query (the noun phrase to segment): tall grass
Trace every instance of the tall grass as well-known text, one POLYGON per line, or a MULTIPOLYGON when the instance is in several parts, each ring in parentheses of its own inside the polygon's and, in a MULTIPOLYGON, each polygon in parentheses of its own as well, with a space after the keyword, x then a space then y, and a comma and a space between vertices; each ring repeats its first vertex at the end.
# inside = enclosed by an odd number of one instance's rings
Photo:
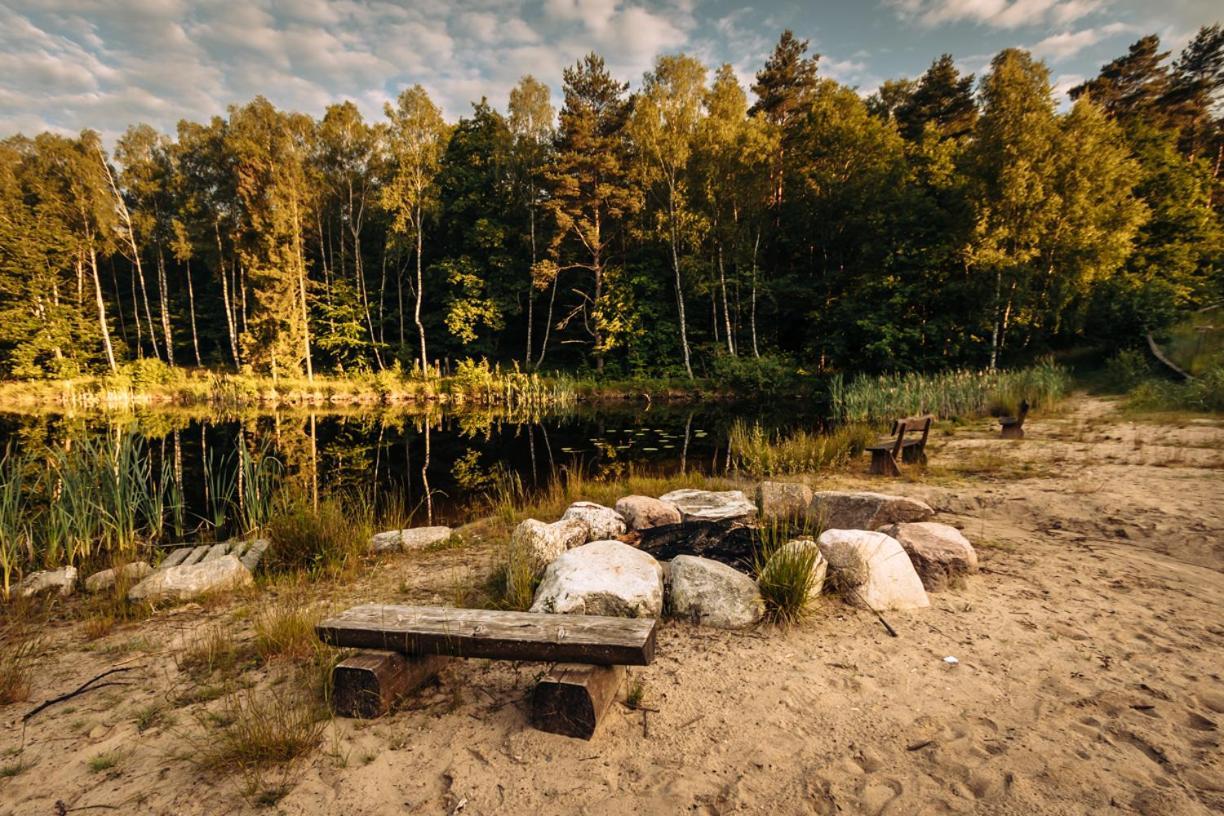
POLYGON ((731 428, 728 441, 730 446, 732 463, 736 469, 756 478, 802 473, 812 473, 840 466, 860 455, 874 437, 872 427, 862 424, 843 425, 825 433, 799 430, 786 434, 771 434, 760 425, 737 420, 731 428))
POLYGON ((1061 366, 1047 360, 1028 368, 1005 371, 956 370, 932 374, 913 373, 860 377, 847 384, 839 374, 830 381, 831 408, 835 418, 844 422, 887 422, 900 416, 930 413, 942 419, 977 417, 996 412, 1015 413, 1021 401, 1026 399, 1032 408, 1049 408, 1058 403, 1068 392, 1071 382, 1069 372, 1061 366))
POLYGON ((1153 378, 1142 381, 1129 392, 1126 403, 1128 408, 1140 411, 1185 411, 1215 413, 1224 411, 1224 365, 1206 371, 1188 382, 1177 383, 1153 378))

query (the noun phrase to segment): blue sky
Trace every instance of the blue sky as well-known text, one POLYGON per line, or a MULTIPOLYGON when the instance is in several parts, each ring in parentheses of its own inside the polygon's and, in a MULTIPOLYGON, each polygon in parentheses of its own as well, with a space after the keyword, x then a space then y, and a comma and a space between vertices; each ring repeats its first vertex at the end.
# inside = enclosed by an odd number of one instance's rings
POLYGON ((1007 46, 1025 46, 1047 62, 1060 92, 1089 75, 1143 34, 1159 33, 1167 47, 1180 48, 1200 26, 1224 17, 1217 4, 1200 0, 1166 0, 1158 5, 1140 0, 864 0, 852 3, 762 1, 749 6, 720 0, 415 0, 405 3, 362 0, 228 3, 155 0, 0 0, 0 136, 48 129, 72 133, 91 126, 110 138, 135 121, 172 131, 179 118, 204 119, 261 93, 279 106, 318 115, 328 103, 352 98, 368 116, 380 117, 383 102, 411 83, 423 83, 451 119, 468 112, 470 102, 484 96, 501 109, 514 82, 528 72, 550 85, 557 100, 562 69, 591 49, 601 52, 618 76, 636 83, 658 53, 689 52, 712 65, 731 62, 747 84, 784 28, 791 28, 821 54, 821 73, 870 93, 883 79, 917 75, 940 53, 951 52, 966 71, 980 72, 994 53, 1007 46))

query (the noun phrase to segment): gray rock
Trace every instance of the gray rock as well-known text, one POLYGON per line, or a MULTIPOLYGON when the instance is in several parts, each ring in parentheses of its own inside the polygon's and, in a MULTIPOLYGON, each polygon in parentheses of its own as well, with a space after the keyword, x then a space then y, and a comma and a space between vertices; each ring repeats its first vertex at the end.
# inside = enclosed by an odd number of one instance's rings
POLYGON ((52 571, 45 570, 32 573, 25 577, 18 586, 18 592, 23 597, 30 597, 53 589, 57 591, 60 596, 69 596, 73 594, 78 575, 77 569, 71 565, 52 571))
POLYGON ((126 564, 117 570, 112 568, 95 573, 87 578, 85 582, 85 587, 88 592, 94 593, 112 588, 120 575, 128 582, 139 581, 153 572, 152 568, 147 562, 139 561, 126 564))
POLYGON ((821 593, 826 579, 828 564, 816 542, 809 538, 792 539, 773 552, 761 569, 757 579, 763 584, 769 583, 775 574, 791 571, 791 566, 803 555, 811 558, 811 581, 808 594, 813 597, 821 593), (788 569, 783 569, 784 564, 788 569))
POLYGON ((670 492, 660 497, 661 501, 675 505, 680 512, 685 522, 696 521, 750 520, 755 517, 757 510, 756 505, 747 499, 743 491, 712 491, 692 489, 682 489, 670 492))
POLYGON ((249 546, 245 551, 240 560, 241 563, 249 572, 254 573, 263 555, 270 544, 269 540, 260 538, 256 539, 250 541, 249 546))
POLYGON ((181 547, 172 551, 162 562, 158 568, 165 568, 179 565, 194 551, 195 547, 181 547))
POLYGON ((757 583, 748 576, 731 567, 716 561, 695 556, 679 555, 670 562, 669 598, 671 615, 701 624, 724 629, 736 629, 749 627, 760 621, 764 611, 764 604, 757 583))
POLYGON ((615 539, 625 534, 627 530, 625 520, 618 511, 593 502, 581 501, 572 504, 563 514, 562 520, 580 519, 589 525, 588 541, 615 539))
POLYGON ((387 531, 374 534, 370 542, 370 549, 376 553, 416 551, 446 541, 452 534, 452 529, 445 526, 431 526, 427 527, 387 531))
POLYGON ((756 498, 761 516, 764 520, 791 521, 802 520, 806 518, 813 496, 813 491, 806 484, 765 481, 758 486, 756 498))
POLYGON ((662 569, 656 560, 647 553, 617 541, 596 541, 570 550, 549 564, 535 596, 531 611, 566 614, 581 614, 632 617, 656 617, 661 614, 663 603, 662 569))
POLYGON ((240 540, 232 542, 232 546, 229 553, 241 559, 250 543, 250 542, 240 540))
POLYGON ((906 497, 870 492, 830 491, 814 492, 808 519, 824 529, 853 530, 875 530, 887 524, 927 521, 933 514, 932 508, 924 502, 906 497))
POLYGON ((978 558, 972 545, 959 530, 948 525, 934 522, 922 522, 888 525, 879 531, 895 538, 907 553, 925 588, 929 591, 940 591, 946 589, 955 578, 978 572, 978 558))
POLYGON ((520 523, 512 533, 509 548, 510 568, 508 574, 509 588, 512 595, 523 595, 530 590, 524 583, 533 582, 549 564, 568 550, 586 543, 589 536, 589 526, 583 519, 571 518, 549 524, 533 519, 528 519, 520 523))
POLYGON ((212 547, 209 545, 199 545, 193 549, 178 565, 192 565, 201 561, 212 547))
POLYGON ((231 542, 223 542, 215 544, 209 548, 201 559, 197 563, 210 561, 221 557, 227 553, 231 546, 231 542))
POLYGON ((863 530, 827 530, 819 536, 818 545, 829 564, 829 569, 836 571, 844 585, 855 589, 847 599, 878 611, 919 609, 929 606, 929 600, 921 582, 909 558, 897 540, 883 533, 863 530))
POLYGON ((226 555, 210 561, 176 566, 154 572, 128 591, 129 600, 151 602, 188 600, 207 593, 229 591, 252 585, 253 579, 251 571, 234 555, 226 555))
POLYGON ((615 509, 625 520, 629 529, 636 531, 667 525, 681 523, 682 519, 680 512, 674 505, 652 497, 635 495, 620 498, 616 503, 615 509))

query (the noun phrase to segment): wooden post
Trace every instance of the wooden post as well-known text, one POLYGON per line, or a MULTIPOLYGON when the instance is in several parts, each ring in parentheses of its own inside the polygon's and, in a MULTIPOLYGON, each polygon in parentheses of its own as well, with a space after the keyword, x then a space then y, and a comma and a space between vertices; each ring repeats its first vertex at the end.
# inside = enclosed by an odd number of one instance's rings
POLYGON ((600 666, 573 664, 559 664, 539 682, 533 694, 531 719, 534 726, 543 731, 590 740, 599 723, 615 698, 625 674, 623 666, 600 666))
POLYGON ((332 706, 336 715, 355 718, 376 718, 386 713, 398 697, 419 687, 434 677, 445 663, 446 658, 433 655, 412 657, 393 652, 377 652, 371 651, 357 654, 338 663, 333 670, 332 706))

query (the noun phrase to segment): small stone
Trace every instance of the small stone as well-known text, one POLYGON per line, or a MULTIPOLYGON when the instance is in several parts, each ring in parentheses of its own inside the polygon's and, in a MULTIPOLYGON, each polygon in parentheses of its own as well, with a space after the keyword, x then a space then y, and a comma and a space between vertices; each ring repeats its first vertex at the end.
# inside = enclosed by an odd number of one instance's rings
POLYGON ((800 521, 806 518, 813 496, 813 491, 806 484, 765 481, 757 487, 757 501, 762 519, 773 521, 800 521))
POLYGON ((130 600, 151 602, 188 600, 207 593, 235 590, 253 584, 252 572, 234 555, 225 555, 220 558, 194 564, 180 565, 154 572, 131 589, 128 594, 130 600))
POLYGON ((633 617, 656 617, 661 614, 663 603, 662 569, 657 561, 647 553, 617 541, 594 541, 568 551, 550 563, 537 590, 531 610, 535 612, 633 617))
POLYGON ((146 561, 136 561, 124 565, 117 571, 113 568, 100 571, 88 577, 85 582, 85 587, 88 592, 95 593, 113 587, 120 575, 128 582, 139 581, 154 571, 146 561))
POLYGON ((972 545, 958 529, 935 521, 887 525, 879 531, 896 539, 907 553, 928 592, 946 590, 951 583, 958 578, 978 571, 978 558, 972 545))
POLYGON ((240 560, 241 563, 249 572, 254 573, 263 555, 270 544, 269 540, 261 538, 252 540, 240 560))
POLYGON ((69 596, 73 594, 78 574, 77 568, 71 566, 67 566, 60 569, 49 571, 45 570, 32 573, 24 578, 17 589, 21 597, 29 597, 53 589, 57 590, 60 596, 69 596))
POLYGON ((837 491, 821 491, 814 493, 809 513, 809 519, 824 529, 855 530, 876 530, 887 524, 927 521, 933 514, 933 509, 924 502, 906 497, 872 492, 837 491))
POLYGON ((818 539, 819 548, 829 564, 829 568, 838 572, 844 584, 854 589, 847 599, 877 611, 928 608, 929 600, 921 582, 909 558, 897 540, 882 533, 863 530, 826 530, 818 539))
POLYGON ((627 529, 624 518, 614 509, 593 502, 581 501, 572 504, 562 516, 562 520, 580 519, 589 525, 588 541, 615 539, 625 534, 627 529))
POLYGON ((712 491, 692 489, 681 489, 664 494, 659 500, 675 505, 680 512, 684 522, 695 521, 752 520, 757 512, 756 505, 747 499, 743 491, 712 491))
POLYGON ((374 534, 370 542, 370 550, 376 553, 417 551, 445 541, 452 535, 452 529, 445 526, 426 527, 387 531, 374 534))
POLYGON ((662 526, 681 523, 682 519, 680 512, 674 505, 652 497, 636 495, 623 497, 616 502, 615 509, 625 520, 629 529, 636 531, 662 526))
POLYGON ((222 542, 214 545, 207 550, 200 562, 205 562, 217 559, 226 554, 230 547, 230 542, 222 542))
POLYGON ((672 615, 698 624, 727 629, 748 628, 760 621, 764 610, 764 603, 756 581, 743 573, 717 561, 689 555, 679 555, 670 562, 669 591, 669 607, 672 615))

